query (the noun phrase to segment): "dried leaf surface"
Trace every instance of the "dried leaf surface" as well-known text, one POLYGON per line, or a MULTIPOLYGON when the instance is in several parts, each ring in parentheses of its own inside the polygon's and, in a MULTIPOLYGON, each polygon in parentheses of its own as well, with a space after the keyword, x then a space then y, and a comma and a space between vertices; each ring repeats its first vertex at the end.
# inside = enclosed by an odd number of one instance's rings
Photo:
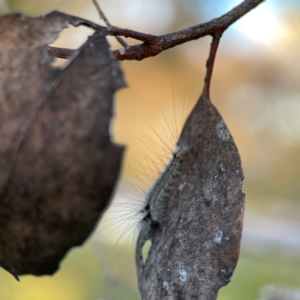
POLYGON ((51 68, 50 64, 51 60, 46 54, 46 45, 55 39, 58 33, 63 27, 67 26, 68 22, 65 17, 53 16, 49 16, 45 18, 30 18, 17 14, 11 15, 5 15, 0 17, 0 141, 0 193, 4 187, 10 174, 15 155, 28 125, 35 113, 37 109, 45 98, 47 93, 55 83, 58 76, 58 70, 51 68))
POLYGON ((244 207, 244 195, 242 191, 243 172, 238 151, 234 142, 221 116, 209 99, 208 95, 204 92, 187 120, 179 140, 186 144, 187 148, 182 156, 178 177, 174 181, 166 206, 165 217, 158 229, 149 229, 149 225, 145 223, 140 233, 137 246, 136 259, 138 270, 139 286, 143 299, 195 299, 216 300, 218 289, 229 282, 238 260, 244 207), (151 239, 152 245, 145 263, 142 258, 142 247, 147 239, 151 239))
POLYGON ((8 179, 13 164, 14 158, 26 130, 38 108, 43 102, 49 91, 57 84, 61 70, 52 68, 50 64, 54 58, 47 55, 47 45, 55 40, 59 32, 70 24, 77 26, 84 22, 82 19, 55 11, 50 14, 35 18, 31 18, 18 13, 0 16, 0 171, 0 193, 1 193, 8 179))
POLYGON ((0 60, 0 134, 1 138, 0 149, 2 194, 0 200, 0 265, 14 275, 31 274, 39 275, 52 274, 56 271, 62 258, 71 247, 82 243, 93 229, 99 217, 109 200, 119 173, 124 148, 110 142, 109 127, 113 111, 113 96, 116 90, 124 86, 122 74, 117 61, 112 57, 104 33, 99 29, 79 50, 64 70, 58 71, 51 68, 46 53, 46 45, 53 40, 59 30, 70 22, 77 22, 74 17, 55 12, 40 18, 31 18, 15 15, 1 17, 0 24, 1 55, 0 60), (2 49, 3 38, 7 45, 2 49), (10 30, 2 29, 12 26, 10 30), (26 46, 21 45, 25 39, 26 46))

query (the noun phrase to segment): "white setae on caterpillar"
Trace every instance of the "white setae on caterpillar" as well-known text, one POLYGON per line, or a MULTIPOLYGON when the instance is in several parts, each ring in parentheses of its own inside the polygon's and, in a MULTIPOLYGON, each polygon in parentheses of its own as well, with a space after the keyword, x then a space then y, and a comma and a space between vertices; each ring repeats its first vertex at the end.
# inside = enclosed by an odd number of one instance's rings
POLYGON ((178 145, 175 150, 171 159, 159 176, 151 187, 145 198, 144 206, 142 210, 143 217, 143 221, 150 221, 150 226, 154 229, 158 227, 161 222, 163 218, 164 213, 164 198, 168 196, 168 192, 169 192, 172 186, 172 182, 174 178, 178 175, 180 164, 183 158, 184 152, 184 148, 178 145))
MULTIPOLYGON (((142 172, 133 171, 135 178, 138 178, 140 183, 129 183, 130 195, 124 198, 124 194, 118 194, 114 202, 108 212, 108 214, 116 213, 110 218, 108 226, 109 231, 119 231, 117 239, 119 240, 124 236, 126 236, 132 232, 136 236, 145 221, 153 229, 158 228, 163 222, 166 212, 166 200, 172 187, 174 180, 180 172, 180 164, 184 158, 184 154, 188 147, 187 143, 183 139, 178 140, 181 129, 192 106, 191 104, 186 105, 184 96, 184 103, 180 105, 181 114, 176 113, 174 100, 171 104, 172 108, 169 113, 160 112, 161 118, 160 118, 162 126, 157 126, 143 117, 144 121, 146 120, 147 127, 154 137, 150 142, 144 137, 149 135, 149 130, 147 134, 142 134, 143 148, 150 144, 151 150, 148 152, 157 156, 153 159, 150 159, 150 175, 149 172, 149 167, 141 166, 142 172), (116 225, 114 229, 109 228, 114 225, 116 225), (132 189, 136 190, 133 196, 132 189), (157 127, 162 127, 159 131, 157 127), (156 171, 152 174, 154 168, 156 171), (156 178, 154 180, 148 177, 156 178), (167 162, 165 158, 169 158, 167 162)), ((149 166, 149 157, 147 160, 149 166)))

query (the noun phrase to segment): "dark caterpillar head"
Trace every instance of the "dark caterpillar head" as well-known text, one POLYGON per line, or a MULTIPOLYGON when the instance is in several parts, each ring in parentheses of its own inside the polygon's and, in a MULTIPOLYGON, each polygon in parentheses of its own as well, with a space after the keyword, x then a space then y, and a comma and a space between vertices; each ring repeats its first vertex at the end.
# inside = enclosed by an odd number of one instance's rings
POLYGON ((150 205, 148 204, 146 204, 140 212, 143 214, 143 221, 146 221, 151 219, 150 209, 150 205))
POLYGON ((157 221, 151 220, 150 227, 153 229, 157 229, 159 227, 159 223, 157 221))

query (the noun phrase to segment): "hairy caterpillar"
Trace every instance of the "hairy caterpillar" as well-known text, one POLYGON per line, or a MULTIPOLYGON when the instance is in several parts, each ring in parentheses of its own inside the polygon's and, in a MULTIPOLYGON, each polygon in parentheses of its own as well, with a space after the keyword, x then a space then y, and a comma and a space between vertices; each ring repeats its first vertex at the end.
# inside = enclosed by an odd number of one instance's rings
POLYGON ((121 183, 121 187, 118 192, 114 201, 106 215, 106 220, 101 222, 106 224, 105 237, 108 233, 112 238, 114 235, 118 242, 122 240, 126 242, 134 236, 134 241, 143 223, 147 223, 153 230, 163 224, 163 220, 167 212, 166 199, 172 187, 174 180, 180 172, 180 164, 184 158, 184 154, 189 145, 183 140, 178 140, 179 134, 192 105, 186 102, 186 95, 182 98, 183 103, 179 104, 171 100, 169 106, 163 112, 161 108, 155 123, 143 115, 140 111, 136 109, 138 118, 142 118, 136 131, 139 136, 134 138, 136 147, 141 146, 142 151, 137 151, 140 156, 134 155, 134 160, 135 166, 132 161, 126 166, 127 172, 125 178, 121 183), (136 156, 139 160, 136 164, 136 156))
POLYGON ((184 148, 178 145, 175 150, 171 159, 154 183, 151 187, 148 193, 145 198, 144 206, 142 210, 143 218, 144 222, 150 220, 150 224, 151 228, 157 228, 160 223, 164 213, 164 197, 167 197, 169 191, 172 185, 172 181, 178 173, 181 160, 184 153, 184 148))

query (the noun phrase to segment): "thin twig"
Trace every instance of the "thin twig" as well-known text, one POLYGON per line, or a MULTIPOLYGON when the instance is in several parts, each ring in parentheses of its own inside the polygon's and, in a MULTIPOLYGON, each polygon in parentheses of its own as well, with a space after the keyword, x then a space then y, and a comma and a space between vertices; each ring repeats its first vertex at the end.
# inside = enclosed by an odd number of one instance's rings
POLYGON ((70 58, 76 49, 60 48, 50 46, 49 45, 47 49, 48 55, 53 56, 57 58, 67 59, 70 58))
MULTIPOLYGON (((100 16, 108 27, 112 26, 111 24, 104 13, 97 1, 98 0, 92 0, 92 1, 94 4, 100 16)), ((121 37, 117 36, 115 36, 115 37, 120 44, 125 48, 128 48, 129 46, 121 37)))
POLYGON ((209 56, 206 63, 206 73, 204 81, 204 93, 209 96, 210 84, 212 76, 213 69, 215 60, 216 54, 218 47, 220 39, 222 35, 223 34, 219 33, 213 36, 212 42, 210 48, 209 56))
MULTIPOLYGON (((107 35, 128 37, 143 41, 143 43, 125 48, 113 51, 114 56, 119 60, 141 60, 150 57, 155 56, 163 51, 189 41, 198 39, 208 35, 213 36, 217 34, 221 34, 231 25, 237 20, 264 1, 265 0, 246 0, 227 13, 220 17, 205 23, 201 24, 179 31, 165 35, 157 36, 111 26, 107 28, 107 35)), ((48 53, 53 56, 60 57, 60 52, 57 47, 54 51, 49 47, 48 53)), ((65 54, 68 50, 71 56, 72 52, 72 49, 61 49, 65 54)))
MULTIPOLYGON (((206 23, 200 24, 180 31, 160 36, 152 36, 148 35, 149 39, 144 43, 132 46, 127 49, 123 49, 114 51, 115 57, 120 60, 141 60, 150 57, 155 56, 161 52, 168 49, 192 40, 198 39, 205 36, 223 32, 237 20, 264 1, 265 0, 246 0, 227 13, 220 17, 212 20, 206 23)), ((121 29, 113 28, 108 28, 108 30, 110 35, 122 35, 140 40, 145 39, 146 34, 135 32, 130 33, 130 30, 123 30, 123 34, 121 29)))
POLYGON ((135 31, 128 29, 123 29, 115 26, 111 26, 107 28, 108 32, 108 34, 114 36, 118 34, 123 35, 121 36, 127 37, 141 41, 145 43, 153 45, 157 44, 160 38, 164 36, 158 36, 150 34, 143 33, 135 31))

